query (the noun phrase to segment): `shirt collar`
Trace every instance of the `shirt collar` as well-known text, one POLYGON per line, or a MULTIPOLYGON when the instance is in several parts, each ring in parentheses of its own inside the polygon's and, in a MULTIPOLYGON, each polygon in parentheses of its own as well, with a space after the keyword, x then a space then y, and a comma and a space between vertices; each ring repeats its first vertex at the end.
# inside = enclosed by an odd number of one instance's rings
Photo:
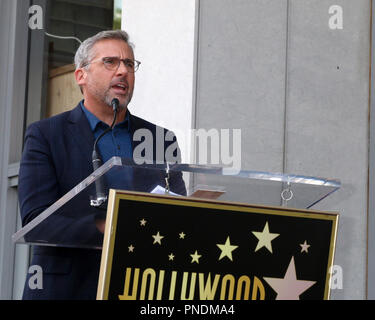
MULTIPOLYGON (((84 100, 83 99, 80 103, 80 105, 82 109, 88 120, 92 132, 95 132, 96 129, 99 124, 102 124, 106 126, 108 125, 106 124, 97 118, 95 115, 85 108, 84 104, 84 100)), ((125 120, 115 125, 115 127, 119 127, 124 128, 128 130, 130 130, 129 112, 126 112, 125 120)))

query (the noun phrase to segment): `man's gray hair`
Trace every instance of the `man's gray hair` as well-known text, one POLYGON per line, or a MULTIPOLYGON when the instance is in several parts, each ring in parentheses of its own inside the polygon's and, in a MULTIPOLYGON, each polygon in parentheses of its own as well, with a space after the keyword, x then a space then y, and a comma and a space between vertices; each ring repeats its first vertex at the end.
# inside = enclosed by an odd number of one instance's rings
POLYGON ((128 44, 133 51, 133 44, 129 42, 129 36, 125 31, 121 30, 109 30, 105 31, 102 31, 91 37, 82 42, 75 55, 74 61, 76 68, 80 68, 84 66, 90 62, 96 53, 92 50, 94 45, 99 41, 107 39, 114 39, 121 40, 128 44))

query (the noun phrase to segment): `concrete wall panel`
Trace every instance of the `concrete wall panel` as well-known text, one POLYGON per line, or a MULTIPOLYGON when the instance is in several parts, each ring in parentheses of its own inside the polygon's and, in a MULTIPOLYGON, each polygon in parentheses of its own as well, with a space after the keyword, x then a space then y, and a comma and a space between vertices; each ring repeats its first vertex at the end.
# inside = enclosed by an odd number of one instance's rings
POLYGON ((242 128, 242 168, 256 170, 282 171, 284 118, 286 31, 286 1, 258 0, 249 1, 243 0, 232 1, 202 0, 200 6, 197 87, 196 122, 196 128, 242 128))
POLYGON ((343 29, 330 29, 328 23, 330 18, 329 9, 333 4, 330 0, 310 1, 293 0, 290 4, 290 24, 288 74, 286 139, 287 171, 299 174, 337 178, 342 181, 342 188, 337 192, 313 208, 317 209, 339 211, 340 217, 335 263, 343 268, 343 290, 332 290, 332 298, 347 299, 365 299, 366 275, 366 235, 367 213, 368 138, 368 132, 370 48, 371 1, 365 0, 355 1, 336 1, 334 5, 340 5, 343 11, 343 29))

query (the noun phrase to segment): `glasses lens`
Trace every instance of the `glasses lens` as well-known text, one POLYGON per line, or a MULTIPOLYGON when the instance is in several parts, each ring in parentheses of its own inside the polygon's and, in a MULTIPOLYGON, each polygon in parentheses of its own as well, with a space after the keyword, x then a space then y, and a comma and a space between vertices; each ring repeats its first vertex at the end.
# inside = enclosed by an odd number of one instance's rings
POLYGON ((126 66, 128 72, 133 73, 137 71, 139 66, 140 62, 136 60, 126 59, 125 60, 121 60, 123 61, 125 66, 126 66))
POLYGON ((116 70, 114 69, 118 68, 120 62, 119 58, 113 57, 105 57, 107 58, 103 58, 103 63, 105 67, 109 70, 116 70))
POLYGON ((135 66, 136 64, 134 60, 126 59, 124 61, 123 59, 126 68, 128 72, 134 73, 135 71, 135 66))
POLYGON ((104 65, 106 69, 111 70, 111 71, 116 70, 119 66, 121 61, 123 62, 128 72, 132 73, 136 72, 139 66, 140 62, 136 61, 137 60, 126 59, 122 60, 116 57, 106 57, 102 59, 104 65))

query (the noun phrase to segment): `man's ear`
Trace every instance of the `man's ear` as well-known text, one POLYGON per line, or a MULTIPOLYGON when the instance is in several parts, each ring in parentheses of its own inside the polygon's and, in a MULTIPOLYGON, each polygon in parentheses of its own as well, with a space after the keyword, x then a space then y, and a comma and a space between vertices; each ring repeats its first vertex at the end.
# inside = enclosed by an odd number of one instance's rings
POLYGON ((83 68, 77 68, 74 73, 76 81, 77 84, 81 87, 86 84, 86 80, 87 74, 86 70, 83 68))

